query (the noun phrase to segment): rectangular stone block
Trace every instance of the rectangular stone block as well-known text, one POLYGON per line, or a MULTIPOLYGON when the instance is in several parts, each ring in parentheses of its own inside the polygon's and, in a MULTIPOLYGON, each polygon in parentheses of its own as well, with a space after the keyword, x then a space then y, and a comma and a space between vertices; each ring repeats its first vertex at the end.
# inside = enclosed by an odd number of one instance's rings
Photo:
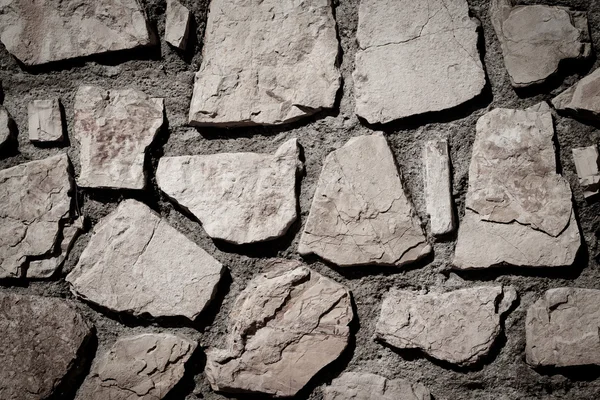
POLYGON ((600 175, 599 166, 600 156, 597 145, 587 147, 573 148, 572 151, 574 161, 580 185, 586 198, 593 196, 599 193, 600 189, 600 175))
POLYGON ((28 105, 29 139, 35 142, 57 142, 63 140, 63 127, 60 109, 60 104, 58 99, 49 99, 47 100, 35 100, 28 105))
POLYGON ((424 186, 427 212, 430 217, 430 227, 432 235, 437 236, 451 233, 455 228, 455 224, 453 208, 450 168, 450 161, 447 140, 434 140, 426 142, 423 151, 423 158, 425 177, 424 186))

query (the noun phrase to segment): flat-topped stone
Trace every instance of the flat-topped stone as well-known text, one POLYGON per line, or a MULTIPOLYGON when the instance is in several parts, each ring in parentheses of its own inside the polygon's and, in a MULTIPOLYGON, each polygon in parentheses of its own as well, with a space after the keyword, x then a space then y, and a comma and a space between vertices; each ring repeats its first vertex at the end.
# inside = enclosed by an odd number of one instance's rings
POLYGON ((425 196, 427 213, 429 213, 431 234, 435 236, 439 236, 451 233, 455 230, 454 211, 452 196, 450 161, 448 143, 446 139, 427 141, 423 149, 424 181, 425 196))
POLYGON ((382 376, 370 373, 349 372, 345 372, 323 389, 323 396, 324 400, 431 400, 432 398, 428 389, 424 386, 420 384, 414 384, 404 379, 388 379, 382 376))
POLYGON ((57 99, 50 99, 46 100, 35 100, 28 104, 29 137, 30 141, 42 143, 49 142, 59 142, 63 140, 63 125, 59 100, 57 99))
POLYGON ((575 148, 572 149, 572 153, 580 185, 586 198, 592 197, 600 192, 600 156, 597 145, 575 148))

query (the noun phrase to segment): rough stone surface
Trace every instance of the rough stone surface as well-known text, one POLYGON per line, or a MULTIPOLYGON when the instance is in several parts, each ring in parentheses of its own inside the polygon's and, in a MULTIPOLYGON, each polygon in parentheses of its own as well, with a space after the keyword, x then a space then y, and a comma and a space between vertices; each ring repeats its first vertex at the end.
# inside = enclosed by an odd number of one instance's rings
POLYGON ((211 349, 207 350, 206 376, 213 389, 226 392, 258 392, 280 397, 294 396, 320 370, 338 358, 348 344, 350 335, 349 325, 353 318, 353 313, 349 291, 343 286, 315 272, 296 261, 284 260, 274 260, 269 270, 251 280, 236 300, 229 316, 228 336, 225 349, 211 349))
POLYGON ((78 392, 76 400, 131 400, 138 399, 159 400, 164 398, 183 376, 185 371, 185 365, 197 346, 196 342, 184 337, 166 333, 148 333, 139 335, 119 338, 109 350, 100 355, 95 362, 89 375, 78 392))
POLYGON ((72 286, 72 290, 81 298, 116 312, 126 312, 138 316, 148 314, 153 317, 182 316, 194 320, 213 298, 224 267, 198 246, 172 227, 163 219, 142 203, 132 200, 124 200, 116 210, 97 224, 94 229, 94 233, 76 266, 66 279, 72 286))
POLYGON ((186 49, 188 40, 191 15, 190 11, 177 0, 167 0, 166 15, 165 40, 170 44, 182 50, 186 49))
POLYGON ((600 310, 598 306, 600 299, 600 290, 573 288, 562 287, 549 290, 527 310, 526 325, 526 362, 533 366, 551 366, 562 367, 588 365, 592 364, 600 365, 600 310))
POLYGON ((401 349, 419 349, 434 358, 462 366, 475 363, 488 353, 501 331, 501 315, 509 310, 516 297, 514 289, 510 287, 494 286, 482 286, 443 293, 434 293, 422 294, 410 291, 393 289, 385 296, 376 330, 375 338, 391 346, 401 349))
POLYGON ((385 123, 404 117, 448 109, 462 104, 480 94, 486 83, 485 75, 477 47, 479 22, 469 17, 469 8, 466 0, 436 0, 422 1, 400 0, 360 0, 357 36, 359 49, 356 53, 354 77, 356 105, 356 114, 371 123, 385 123))
POLYGON ((151 98, 144 93, 134 89, 112 90, 108 91, 96 86, 80 86, 75 97, 75 118, 74 135, 80 145, 80 154, 81 172, 77 180, 78 186, 101 188, 144 189, 145 183, 144 164, 147 147, 151 144, 164 122, 164 108, 163 99, 151 98))
POLYGON ((597 194, 600 192, 600 155, 598 151, 598 147, 595 145, 586 147, 574 148, 572 150, 573 157, 579 181, 584 193, 584 197, 588 198, 597 194))
POLYGON ((50 257, 56 245, 64 222, 68 219, 71 206, 70 192, 72 188, 69 159, 65 153, 42 160, 34 161, 0 171, 0 278, 18 278, 23 276, 24 268, 31 257, 50 257))
POLYGON ((600 69, 597 69, 590 74, 586 76, 578 82, 557 96, 552 100, 552 104, 557 110, 562 111, 596 121, 600 120, 600 69))
POLYGON ((423 233, 419 219, 405 194, 401 179, 385 137, 381 134, 351 138, 344 146, 328 155, 324 163, 308 218, 300 242, 298 251, 302 254, 313 253, 340 266, 379 264, 400 266, 417 260, 429 254, 431 249, 423 233))
POLYGON ((453 263, 456 268, 463 269, 485 268, 505 264, 534 267, 564 266, 572 264, 580 244, 579 230, 574 217, 569 183, 557 171, 555 152, 553 140, 554 133, 552 115, 548 112, 496 109, 482 116, 477 123, 477 130, 469 172, 469 188, 466 199, 466 210, 461 225, 453 263))
POLYGON ((426 141, 423 151, 423 158, 425 178, 424 186, 427 211, 430 217, 430 224, 431 234, 436 236, 443 235, 453 232, 455 227, 451 181, 450 161, 447 140, 426 141))
POLYGON ((324 108, 332 108, 340 85, 340 76, 336 63, 338 44, 330 0, 307 0, 300 2, 293 0, 212 0, 210 6, 203 47, 202 65, 197 75, 188 121, 194 125, 207 125, 228 126, 262 124, 271 125, 287 123, 313 114, 324 108))
POLYGON ((0 366, 0 398, 15 400, 42 400, 48 398, 76 369, 83 350, 92 332, 92 325, 85 320, 82 315, 73 308, 68 301, 56 298, 33 296, 25 296, 0 292, 0 366))
POLYGON ((6 109, 6 108, 0 105, 0 149, 4 147, 14 136, 13 127, 13 123, 12 118, 6 109))
POLYGON ((324 400, 431 400, 432 398, 430 393, 425 386, 418 384, 413 384, 404 379, 386 379, 385 377, 369 373, 345 372, 337 378, 332 381, 331 385, 325 387, 323 391, 323 396, 324 400))
POLYGON ((35 100, 29 104, 28 108, 29 130, 29 140, 37 142, 57 142, 63 140, 63 128, 59 100, 57 99, 52 99, 48 100, 35 100))
POLYGON ((159 187, 170 197, 197 217, 210 237, 238 244, 252 243, 282 237, 297 217, 296 177, 302 168, 302 163, 299 159, 300 151, 296 138, 283 143, 274 154, 242 153, 228 153, 208 155, 169 157, 161 158, 156 174, 159 187))
POLYGON ((49 0, 33 2, 29 0, 5 0, 0 5, 0 39, 10 53, 26 65, 37 65, 55 61, 132 48, 151 44, 151 37, 144 14, 137 0, 96 0, 92 2, 81 0, 76 0, 65 2, 61 0, 49 0))
POLYGON ((491 0, 490 7, 491 19, 498 38, 501 44, 505 65, 514 87, 525 87, 530 85, 543 83, 557 72, 561 61, 571 59, 585 59, 590 55, 592 49, 586 13, 563 7, 540 5, 531 5, 515 6, 515 0, 491 0))

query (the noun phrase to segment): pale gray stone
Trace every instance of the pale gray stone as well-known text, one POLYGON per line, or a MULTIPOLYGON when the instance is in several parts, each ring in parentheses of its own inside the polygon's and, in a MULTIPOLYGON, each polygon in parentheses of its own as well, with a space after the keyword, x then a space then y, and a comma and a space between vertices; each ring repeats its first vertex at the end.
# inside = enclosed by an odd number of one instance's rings
POLYGON ((582 79, 577 83, 554 98, 552 101, 553 106, 558 110, 596 121, 600 120, 600 69, 597 69, 582 79))
POLYGON ((189 116, 189 123, 195 125, 235 126, 246 125, 273 125, 287 123, 314 114, 322 109, 334 107, 336 94, 340 86, 340 74, 336 64, 338 44, 330 0, 306 0, 299 2, 292 0, 213 0, 210 5, 203 47, 202 64, 196 78, 189 116))
POLYGON ((4 106, 0 105, 0 149, 10 142, 14 137, 14 123, 11 116, 8 112, 4 106))
POLYGON ((371 123, 385 123, 404 117, 448 109, 462 104, 480 94, 487 82, 477 47, 479 22, 469 17, 469 8, 466 0, 435 0, 423 1, 401 0, 360 0, 357 38, 359 47, 355 60, 356 68, 353 74, 356 103, 356 114, 371 123))
POLYGON ((70 163, 66 154, 61 154, 46 159, 30 162, 0 171, 0 278, 18 278, 23 276, 27 261, 33 258, 49 258, 56 245, 64 222, 68 219, 71 205, 72 180, 70 174, 70 163))
POLYGON ((143 189, 145 185, 144 163, 147 148, 151 144, 164 122, 164 99, 151 98, 142 92, 133 89, 105 90, 97 86, 80 86, 75 97, 75 111, 74 136, 80 144, 80 155, 81 171, 77 181, 78 185, 83 187, 106 188, 143 189))
POLYGON ((453 264, 456 268, 463 269, 485 268, 505 264, 533 267, 563 266, 572 264, 580 244, 579 230, 573 212, 571 191, 568 182, 556 172, 557 168, 553 139, 554 131, 551 113, 503 109, 496 109, 479 118, 476 127, 477 131, 469 173, 469 186, 466 199, 466 210, 459 232, 453 264))
POLYGON ((349 372, 345 372, 323 389, 323 396, 324 400, 431 400, 432 398, 428 389, 424 386, 420 384, 414 384, 404 379, 388 379, 382 376, 369 373, 349 372))
POLYGON ((202 312, 213 298, 223 272, 223 266, 197 245, 171 226, 157 214, 143 204, 134 200, 122 201, 115 211, 100 221, 94 228, 94 233, 74 269, 66 278, 75 294, 81 298, 116 312, 126 312, 138 316, 147 314, 153 317, 183 316, 193 320, 202 312))
POLYGON ((185 337, 166 333, 147 333, 138 335, 119 338, 111 348, 104 352, 95 360, 90 373, 82 385, 77 394, 76 400, 132 400, 136 399, 153 400, 163 399, 169 392, 183 377, 185 370, 185 365, 197 347, 197 343, 185 337))
POLYGON ((278 259, 271 262, 267 271, 251 280, 236 300, 230 312, 228 332, 225 348, 221 349, 212 348, 207 351, 206 377, 214 390, 226 392, 261 392, 277 397, 294 396, 320 370, 338 358, 348 344, 350 333, 349 325, 353 317, 349 291, 343 286, 315 272, 296 261, 278 259))
POLYGON ((297 218, 296 178, 303 166, 299 158, 299 148, 296 139, 291 139, 281 145, 274 154, 245 153, 226 153, 207 155, 168 157, 161 157, 156 173, 158 185, 168 196, 197 217, 210 237, 237 244, 243 244, 269 240, 282 236, 297 218))
POLYGON ((0 39, 10 53, 26 65, 34 65, 102 53, 128 49, 152 44, 153 40, 144 14, 137 0, 96 0, 92 2, 83 0, 47 0, 41 1, 19 0, 5 0, 0 3, 0 39))
POLYGON ((177 0, 167 0, 165 34, 165 40, 170 44, 182 50, 185 50, 187 45, 190 26, 191 12, 177 0))
POLYGON ((516 297, 516 293, 513 288, 498 286, 482 286, 473 288, 461 289, 446 293, 434 293, 422 294, 410 291, 393 289, 385 296, 376 329, 375 339, 400 349, 419 349, 433 358, 462 366, 473 364, 489 353, 494 342, 501 331, 501 315, 509 310, 516 297))
POLYGON ((526 111, 530 111, 541 112, 541 113, 546 112, 552 112, 552 109, 546 100, 541 102, 533 105, 533 106, 526 108, 526 111))
POLYGON ((299 243, 299 253, 304 254, 315 254, 340 266, 347 266, 376 264, 400 266, 418 260, 431 252, 431 247, 427 242, 419 219, 405 194, 400 175, 396 166, 394 157, 384 136, 380 133, 375 135, 354 137, 339 149, 332 152, 326 157, 313 200, 309 216, 299 243))
POLYGON ((587 147, 573 148, 572 153, 578 177, 579 177, 579 183, 583 190, 584 196, 588 198, 597 194, 600 192, 600 156, 597 145, 587 147))
POLYGON ((443 235, 453 232, 455 227, 451 182, 450 161, 448 147, 448 143, 446 139, 442 140, 426 141, 423 151, 423 158, 425 178, 424 182, 426 206, 427 212, 430 218, 430 224, 431 234, 436 236, 443 235))
POLYGON ((47 100, 35 100, 28 104, 29 140, 36 142, 59 142, 63 140, 63 126, 59 100, 57 99, 51 99, 47 100))
POLYGON ((514 0, 491 0, 490 7, 491 20, 501 45, 505 64, 513 86, 520 87, 543 83, 557 72, 561 61, 572 59, 586 59, 591 53, 591 41, 585 12, 574 11, 565 7, 541 5, 529 5, 515 6, 514 0))
POLYGON ((562 287, 549 290, 528 309, 526 319, 526 359, 529 364, 536 367, 543 366, 565 367, 587 365, 600 365, 600 307, 600 290, 562 287))
POLYGON ((43 400, 49 398, 60 384, 73 377, 81 363, 80 358, 92 334, 92 325, 67 301, 57 298, 19 295, 0 292, 0 398, 8 400, 43 400))

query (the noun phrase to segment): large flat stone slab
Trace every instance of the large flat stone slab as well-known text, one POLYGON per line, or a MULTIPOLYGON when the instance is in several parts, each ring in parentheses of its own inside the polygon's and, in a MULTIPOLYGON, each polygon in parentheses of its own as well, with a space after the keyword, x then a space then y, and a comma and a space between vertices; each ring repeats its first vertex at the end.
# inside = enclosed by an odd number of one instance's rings
POLYGON ((269 394, 275 397, 293 397, 309 380, 323 368, 338 358, 348 344, 350 333, 349 325, 353 317, 349 291, 343 286, 315 272, 296 261, 284 260, 273 260, 268 271, 252 279, 236 300, 229 315, 228 334, 224 348, 207 350, 207 362, 205 372, 208 380, 214 390, 226 392, 253 392, 269 394))
POLYGON ((274 154, 244 153, 226 153, 207 155, 168 157, 161 157, 156 173, 158 185, 167 195, 198 218, 209 236, 237 244, 245 244, 273 239, 284 235, 297 217, 296 179, 303 166, 299 158, 300 153, 296 138, 283 143, 274 154))
POLYGON ((368 265, 375 264, 399 266, 418 260, 431 252, 431 248, 424 235, 419 218, 404 192, 403 185, 392 153, 383 134, 354 137, 341 148, 330 153, 325 160, 308 218, 299 245, 299 253, 304 254, 315 254, 340 266, 368 265))
POLYGON ((526 361, 533 366, 548 366, 563 367, 587 365, 600 365, 600 310, 598 306, 600 302, 600 290, 562 287, 548 290, 527 310, 526 325, 526 361))
POLYGON ((203 45, 203 61, 196 78, 189 116, 189 123, 195 125, 233 126, 248 125, 275 125, 290 122, 313 114, 325 108, 333 107, 340 84, 340 74, 336 64, 338 44, 330 0, 307 0, 300 3, 292 0, 212 0, 210 6, 203 45))
POLYGON ((477 47, 479 22, 469 17, 469 8, 466 0, 438 0, 422 1, 400 0, 360 0, 357 38, 359 47, 355 60, 356 66, 353 74, 356 103, 356 114, 370 123, 385 123, 402 118, 425 113, 444 110, 458 106, 479 95, 487 82, 477 47))
POLYGON ((594 121, 600 120, 600 69, 596 69, 590 74, 583 78, 577 83, 557 96, 552 100, 552 104, 557 110, 586 119, 594 121))
POLYGON ((382 376, 369 373, 345 372, 323 389, 323 396, 324 400, 431 400, 432 398, 428 389, 424 386, 420 384, 414 384, 404 379, 388 379, 382 376))
POLYGON ((92 325, 67 301, 56 298, 19 295, 2 292, 0 298, 0 398, 15 400, 43 400, 54 394, 59 397, 55 390, 75 373, 88 340, 92 334, 92 325))
POLYGON ((171 226, 157 214, 143 204, 134 200, 122 201, 115 211, 100 221, 94 228, 94 233, 75 267, 66 278, 75 294, 79 297, 113 311, 130 313, 136 316, 148 315, 155 317, 182 316, 192 320, 201 313, 213 298, 223 272, 223 266, 197 245, 171 226))

